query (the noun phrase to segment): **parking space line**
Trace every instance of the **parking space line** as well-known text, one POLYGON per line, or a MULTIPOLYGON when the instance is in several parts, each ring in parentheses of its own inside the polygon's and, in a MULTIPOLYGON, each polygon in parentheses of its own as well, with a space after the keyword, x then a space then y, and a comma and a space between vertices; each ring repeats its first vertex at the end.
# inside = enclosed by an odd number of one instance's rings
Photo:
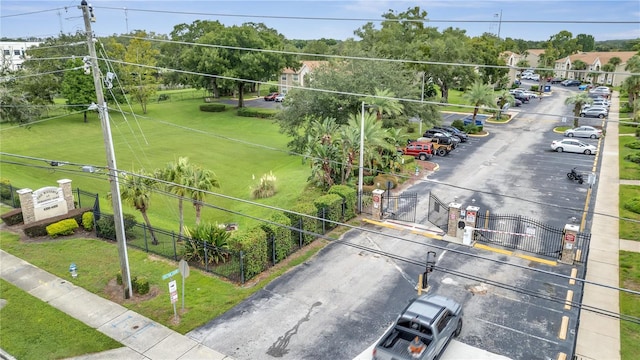
POLYGON ((571 271, 571 273, 569 283, 571 285, 575 285, 576 281, 577 272, 577 268, 573 268, 571 271))
POLYGON ((561 352, 558 355, 557 360, 565 360, 567 359, 567 355, 565 353, 561 352))
POLYGON ((566 310, 570 310, 573 296, 573 290, 568 290, 567 292, 565 304, 564 309, 566 310))
POLYGON ((566 339, 569 321, 569 317, 567 316, 563 316, 562 319, 561 327, 558 336, 560 339, 564 340, 566 339))

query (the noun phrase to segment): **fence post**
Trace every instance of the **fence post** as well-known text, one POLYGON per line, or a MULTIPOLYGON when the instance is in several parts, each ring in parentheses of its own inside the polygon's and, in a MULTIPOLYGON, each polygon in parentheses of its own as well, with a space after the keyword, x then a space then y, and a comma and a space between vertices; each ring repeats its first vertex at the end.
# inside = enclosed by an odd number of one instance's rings
POLYGON ((299 248, 302 248, 303 244, 303 223, 301 217, 298 221, 299 237, 299 248))
POLYGON ((239 254, 240 260, 240 279, 242 284, 246 283, 245 282, 244 269, 244 258, 243 253, 241 250, 239 254))
POLYGON ((177 248, 176 241, 173 237, 172 240, 174 255, 174 260, 177 261, 178 261, 177 248))
POLYGON ((208 272, 208 253, 207 242, 203 240, 200 240, 203 246, 204 252, 205 268, 208 272))
POLYGON ((145 248, 148 254, 148 246, 147 229, 146 224, 142 224, 143 231, 143 235, 145 248))
POLYGON ((276 262, 276 242, 275 237, 272 233, 269 237, 270 243, 271 241, 272 253, 272 262, 275 266, 276 262))
POLYGON ((80 189, 78 186, 76 189, 76 194, 78 201, 78 208, 82 208, 81 199, 80 189))
POLYGON ((322 221, 322 233, 323 235, 326 234, 326 207, 322 207, 321 214, 322 212, 322 217, 321 215, 322 221))

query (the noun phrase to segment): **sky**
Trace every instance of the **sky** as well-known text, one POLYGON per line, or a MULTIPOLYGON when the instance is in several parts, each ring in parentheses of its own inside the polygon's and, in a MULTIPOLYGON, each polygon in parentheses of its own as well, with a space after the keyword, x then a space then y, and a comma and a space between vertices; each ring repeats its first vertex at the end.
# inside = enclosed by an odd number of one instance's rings
MULTIPOLYGON (((431 26, 440 28, 457 27, 466 30, 468 35, 477 36, 487 32, 504 37, 527 40, 542 41, 563 30, 568 30, 575 36, 582 33, 594 36, 596 41, 615 39, 629 39, 640 38, 640 1, 590 0, 521 1, 517 0, 472 1, 464 0, 432 1, 335 0, 259 1, 220 1, 140 0, 120 1, 94 0, 88 2, 93 6, 96 22, 92 24, 94 32, 99 36, 127 33, 134 30, 144 30, 158 34, 169 34, 175 25, 183 23, 189 24, 196 20, 217 20, 228 26, 248 22, 262 23, 284 35, 288 39, 312 39, 329 38, 341 40, 355 38, 354 31, 371 21, 379 29, 381 16, 390 10, 402 12, 415 6, 427 11, 431 26), (629 22, 624 24, 606 22, 629 22)), ((80 0, 20 1, 0 0, 0 37, 51 37, 61 33, 73 33, 85 29, 79 8, 80 0)))

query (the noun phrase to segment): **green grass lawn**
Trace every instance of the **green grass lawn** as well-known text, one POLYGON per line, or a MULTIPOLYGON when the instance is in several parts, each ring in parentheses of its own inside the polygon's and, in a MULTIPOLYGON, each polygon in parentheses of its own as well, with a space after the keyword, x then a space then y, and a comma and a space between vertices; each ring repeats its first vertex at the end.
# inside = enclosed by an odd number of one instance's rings
POLYGON ((635 163, 624 159, 628 154, 636 153, 640 152, 640 150, 631 149, 623 145, 637 141, 636 137, 630 136, 620 136, 619 139, 619 167, 620 179, 629 180, 635 180, 640 179, 640 164, 635 163))
POLYGON ((27 293, 4 280, 0 280, 0 292, 6 304, 0 311, 0 347, 18 359, 25 360, 58 359, 78 356, 89 353, 99 352, 122 347, 123 345, 27 293))
MULTIPOLYGON (((200 326, 223 313, 262 288, 270 281, 288 269, 304 261, 316 253, 320 247, 314 246, 302 251, 296 258, 272 270, 252 286, 239 286, 206 273, 193 269, 185 282, 185 312, 180 314, 180 323, 176 325, 172 322, 173 316, 173 309, 169 301, 168 280, 162 280, 162 276, 178 267, 167 260, 150 256, 143 252, 129 248, 128 253, 131 276, 146 277, 158 295, 150 299, 137 303, 126 299, 122 305, 183 334, 200 326)), ((0 232, 1 240, 0 245, 2 249, 78 286, 108 299, 107 283, 114 278, 119 271, 119 260, 116 245, 102 240, 86 239, 63 239, 37 243, 28 243, 20 242, 17 235, 5 232, 0 232), (79 276, 75 279, 71 278, 68 269, 71 262, 77 263, 79 276)), ((178 288, 182 290, 181 277, 176 276, 178 288)))
MULTIPOLYGON (((619 258, 620 270, 620 287, 636 291, 640 291, 640 254, 631 252, 622 251, 619 258)), ((621 359, 626 360, 637 359, 640 352, 640 325, 625 321, 620 321, 621 337, 621 359)), ((640 296, 622 292, 620 296, 620 310, 621 314, 640 318, 640 296)))
MULTIPOLYGON (((149 104, 147 115, 135 117, 129 115, 125 118, 114 111, 110 113, 114 146, 118 169, 137 171, 142 168, 150 172, 182 157, 188 157, 191 163, 197 164, 214 171, 221 187, 215 190, 220 196, 208 196, 205 201, 221 208, 261 218, 267 217, 272 210, 251 204, 250 188, 257 185, 261 176, 272 171, 276 177, 277 196, 256 201, 260 204, 290 209, 305 189, 310 170, 308 165, 303 165, 300 157, 289 155, 286 146, 288 138, 279 132, 279 127, 271 120, 237 116, 232 108, 222 113, 201 112, 198 107, 204 103, 201 99, 149 104)), ((87 173, 80 172, 82 164, 105 166, 106 158, 102 130, 96 113, 91 112, 88 123, 83 122, 81 113, 43 122, 26 127, 1 126, 3 152, 36 158, 51 159, 75 163, 59 167, 52 167, 42 160, 31 160, 5 156, 0 157, 5 161, 28 164, 24 167, 3 162, 1 169, 2 178, 9 179, 14 186, 36 189, 45 186, 55 186, 57 180, 67 178, 73 180, 72 187, 100 194, 102 210, 110 213, 111 203, 105 199, 110 187, 105 172, 87 173)), ((149 212, 152 225, 172 231, 178 231, 178 212, 177 199, 155 193, 152 197, 149 212)), ((201 221, 216 223, 237 222, 243 227, 255 224, 254 220, 225 211, 204 208, 201 221)), ((191 203, 184 203, 185 225, 193 226, 195 222, 195 211, 191 203)), ((142 222, 140 213, 125 204, 125 212, 133 214, 142 222)))
MULTIPOLYGON (((619 189, 619 205, 620 203, 619 216, 622 218, 634 219, 640 221, 640 214, 628 210, 624 208, 624 203, 630 199, 640 197, 640 186, 628 185, 620 185, 619 189)), ((619 236, 623 239, 640 241, 640 223, 628 221, 625 221, 621 219, 619 223, 619 236)))

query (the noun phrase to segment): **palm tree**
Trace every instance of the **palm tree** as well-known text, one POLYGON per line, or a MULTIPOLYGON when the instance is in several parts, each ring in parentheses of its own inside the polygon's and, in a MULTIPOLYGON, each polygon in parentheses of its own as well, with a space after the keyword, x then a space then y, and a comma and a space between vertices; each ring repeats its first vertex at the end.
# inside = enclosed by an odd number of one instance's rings
POLYGON ((388 90, 381 90, 377 88, 375 90, 375 97, 368 97, 362 100, 367 104, 372 106, 368 107, 370 111, 375 111, 377 116, 377 120, 381 120, 384 114, 394 117, 402 114, 403 108, 402 104, 398 100, 394 99, 396 95, 392 91, 388 90))
MULTIPOLYGON (((382 123, 377 121, 377 117, 371 114, 367 113, 364 118, 364 164, 368 165, 368 169, 373 172, 376 168, 376 164, 382 164, 382 153, 385 151, 396 151, 395 146, 394 146, 386 141, 387 134, 386 130, 382 128, 382 123)), ((360 137, 360 132, 362 115, 358 113, 351 116, 348 125, 350 127, 358 134, 358 140, 360 137)))
MULTIPOLYGON (((629 107, 633 108, 636 99, 640 98, 640 75, 634 75, 625 79, 624 85, 627 90, 629 99, 629 107)), ((628 60, 624 70, 634 73, 640 73, 640 55, 634 55, 628 60)))
POLYGON ((610 62, 608 63, 603 65, 601 69, 605 76, 604 80, 604 84, 608 84, 609 73, 614 72, 616 67, 610 62))
MULTIPOLYGON (((613 73, 622 62, 621 58, 620 58, 616 56, 609 59, 609 60, 607 64, 609 64, 613 65, 614 69, 615 70, 612 70, 613 73)), ((612 74, 612 78, 611 83, 613 84, 614 82, 615 74, 612 74)))
POLYGON ((332 185, 337 181, 338 174, 342 173, 339 166, 340 162, 340 154, 337 143, 334 141, 339 131, 340 127, 333 118, 326 118, 319 120, 315 119, 309 124, 304 149, 305 157, 311 159, 312 173, 311 178, 315 180, 318 185, 322 187, 328 187, 332 185))
MULTIPOLYGON (((144 170, 140 169, 137 174, 127 174, 123 176, 120 191, 121 199, 137 210, 140 211, 152 237, 152 244, 157 245, 159 244, 149 220, 147 213, 150 205, 151 191, 157 184, 156 181, 146 176, 144 170)), ((111 193, 108 193, 107 197, 111 199, 111 193)))
POLYGON ((494 91, 491 85, 485 84, 478 80, 476 80, 468 91, 463 94, 463 98, 467 100, 467 102, 474 106, 473 118, 474 124, 475 122, 476 116, 479 110, 480 106, 484 105, 489 106, 493 104, 495 96, 494 91))
POLYGON ((190 188, 190 196, 196 211, 196 225, 200 225, 201 211, 204 200, 206 196, 206 192, 220 187, 218 180, 216 179, 213 171, 199 167, 193 167, 186 178, 186 180, 190 188))
POLYGON ((585 70, 587 68, 587 64, 584 61, 580 60, 576 60, 571 66, 574 71, 574 78, 579 80, 583 80, 584 79, 584 75, 583 75, 581 70, 585 70))
POLYGON ((589 97, 587 92, 578 92, 566 99, 565 100, 565 105, 573 105, 574 121, 574 127, 579 127, 579 118, 582 108, 586 104, 590 104, 594 101, 589 97))
POLYGON ((176 162, 167 164, 166 168, 157 171, 156 177, 168 182, 166 187, 168 191, 178 196, 179 218, 179 239, 181 239, 183 235, 184 220, 183 203, 184 198, 189 194, 190 190, 186 187, 188 183, 186 176, 191 170, 192 165, 189 163, 189 159, 186 157, 180 157, 176 162))
POLYGON ((500 95, 497 104, 499 108, 498 117, 498 121, 501 117, 501 114, 502 110, 507 103, 511 105, 512 107, 515 103, 515 98, 508 90, 504 90, 500 95))

